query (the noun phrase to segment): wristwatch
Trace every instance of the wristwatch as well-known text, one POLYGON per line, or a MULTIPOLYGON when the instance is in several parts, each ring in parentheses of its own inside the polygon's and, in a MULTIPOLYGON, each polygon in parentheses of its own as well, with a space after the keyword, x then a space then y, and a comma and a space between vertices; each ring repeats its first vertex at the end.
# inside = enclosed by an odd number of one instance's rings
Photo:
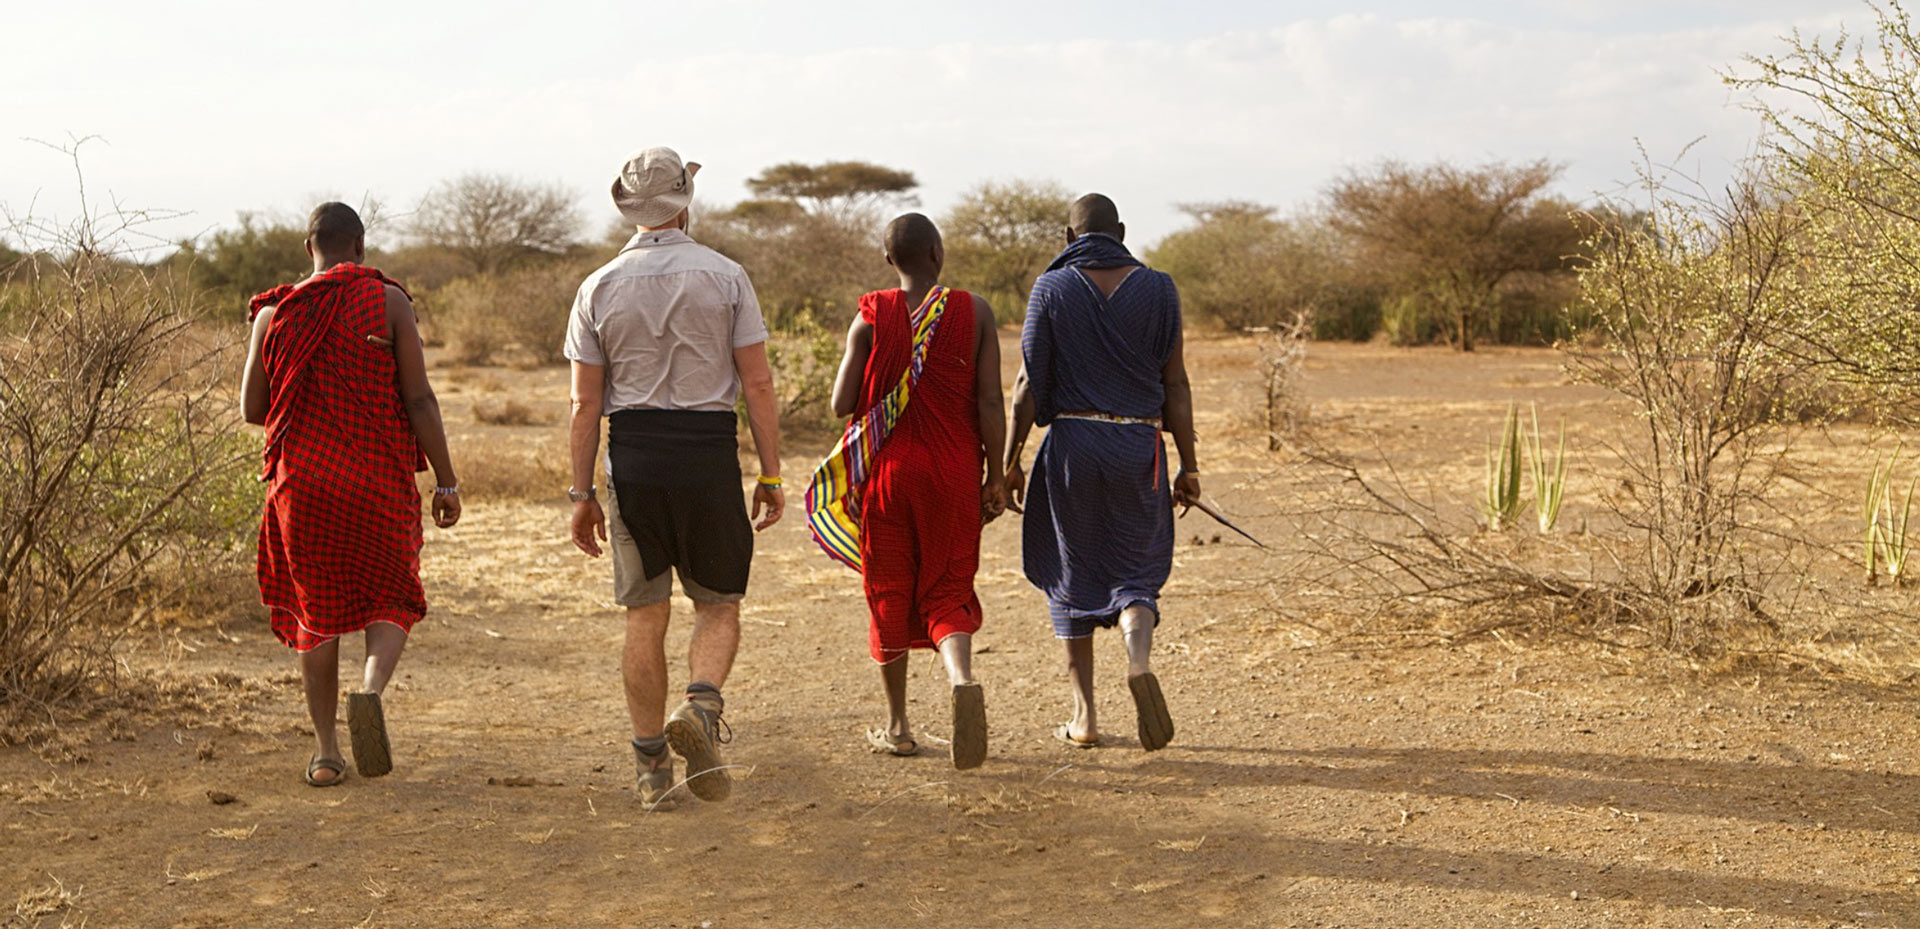
POLYGON ((576 503, 590 501, 596 499, 596 488, 592 486, 583 491, 577 490, 571 487, 567 490, 567 496, 570 502, 576 503))

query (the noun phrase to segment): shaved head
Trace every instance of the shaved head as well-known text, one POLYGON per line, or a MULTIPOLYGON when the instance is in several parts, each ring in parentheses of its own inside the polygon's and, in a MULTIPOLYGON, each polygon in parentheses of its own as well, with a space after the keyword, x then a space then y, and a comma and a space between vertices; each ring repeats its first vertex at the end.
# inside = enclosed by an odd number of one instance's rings
POLYGON ((308 236, 314 250, 326 256, 337 257, 352 253, 363 238, 365 231, 361 218, 353 208, 341 202, 327 202, 316 207, 309 218, 308 236))
POLYGON ((943 250, 940 232, 932 220, 920 213, 908 213, 895 218, 887 227, 885 233, 885 248, 889 261, 901 271, 929 270, 938 271, 943 257, 943 250))
POLYGON ((1074 236, 1101 233, 1120 239, 1124 237, 1124 226, 1120 221, 1117 207, 1109 197, 1098 193, 1088 193, 1072 203, 1069 216, 1069 229, 1074 236))

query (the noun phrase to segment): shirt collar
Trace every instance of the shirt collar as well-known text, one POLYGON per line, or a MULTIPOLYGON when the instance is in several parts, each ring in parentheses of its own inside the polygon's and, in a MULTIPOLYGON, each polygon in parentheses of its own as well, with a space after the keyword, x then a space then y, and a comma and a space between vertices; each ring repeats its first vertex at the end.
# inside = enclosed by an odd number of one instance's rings
POLYGON ((693 243, 692 239, 684 230, 677 228, 669 228, 636 233, 622 248, 622 252, 635 249, 687 244, 693 243))

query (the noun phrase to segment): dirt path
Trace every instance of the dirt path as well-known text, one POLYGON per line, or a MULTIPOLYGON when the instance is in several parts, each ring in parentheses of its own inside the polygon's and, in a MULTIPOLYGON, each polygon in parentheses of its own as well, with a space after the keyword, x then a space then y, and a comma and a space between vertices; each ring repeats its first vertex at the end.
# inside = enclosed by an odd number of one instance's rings
MULTIPOLYGON (((452 533, 430 533, 425 566, 435 610, 415 637, 388 705, 399 768, 389 777, 318 792, 297 783, 310 744, 289 659, 260 623, 183 630, 165 656, 214 691, 150 726, 102 721, 85 744, 0 750, 0 884, 23 895, 12 925, 161 926, 972 926, 1182 924, 1237 926, 1920 926, 1920 764, 1912 694, 1803 680, 1692 676, 1653 656, 1607 656, 1577 645, 1485 641, 1454 648, 1358 650, 1277 618, 1244 582, 1271 568, 1248 545, 1191 545, 1197 523, 1185 522, 1158 656, 1179 738, 1151 757, 1136 749, 1118 641, 1101 640, 1099 692, 1112 747, 1076 752, 1047 738, 1066 698, 1041 601, 1019 574, 1017 526, 1006 520, 988 528, 980 588, 989 616, 977 669, 988 688, 993 752, 985 768, 958 774, 937 754, 901 760, 867 754, 859 732, 882 713, 856 579, 811 550, 798 518, 763 537, 728 712, 738 736, 728 760, 751 767, 727 803, 646 814, 635 803, 616 663, 620 628, 604 563, 582 559, 562 540, 562 504, 483 503, 452 533), (39 891, 57 884, 76 897, 63 909, 39 891)), ((1549 354, 1499 351, 1476 358, 1365 347, 1316 346, 1309 376, 1316 417, 1341 444, 1381 438, 1451 467, 1516 391, 1604 409, 1593 396, 1560 384, 1549 354)), ((1263 511, 1236 482, 1273 467, 1251 430, 1256 372, 1246 343, 1197 346, 1210 487, 1235 508, 1263 511)), ((937 676, 917 657, 912 678, 919 723, 938 735, 946 707, 937 676)), ((561 398, 564 374, 505 374, 512 393, 561 398)), ((551 426, 524 430, 528 444, 552 443, 551 426)))

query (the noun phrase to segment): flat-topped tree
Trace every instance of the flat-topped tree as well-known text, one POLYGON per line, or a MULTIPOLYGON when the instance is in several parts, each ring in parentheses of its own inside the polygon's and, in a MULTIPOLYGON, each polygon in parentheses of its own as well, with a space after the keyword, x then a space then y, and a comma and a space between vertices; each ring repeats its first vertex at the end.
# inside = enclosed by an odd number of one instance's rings
POLYGON ((813 165, 797 162, 789 162, 770 166, 745 183, 757 199, 796 202, 811 212, 842 215, 872 207, 904 207, 918 204, 911 192, 919 186, 914 173, 861 161, 832 161, 813 165))

